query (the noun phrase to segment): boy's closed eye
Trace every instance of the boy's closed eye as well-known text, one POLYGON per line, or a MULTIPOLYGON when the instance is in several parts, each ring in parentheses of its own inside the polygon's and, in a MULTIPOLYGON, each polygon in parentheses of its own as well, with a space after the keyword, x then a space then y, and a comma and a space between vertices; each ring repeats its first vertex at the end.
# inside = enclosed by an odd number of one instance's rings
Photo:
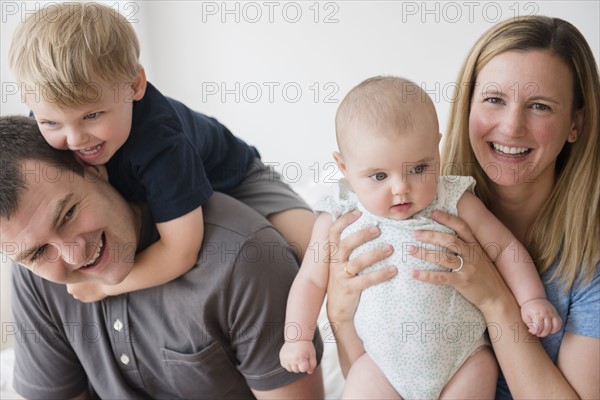
POLYGON ((85 115, 84 119, 90 120, 94 120, 99 118, 102 113, 103 112, 94 112, 85 115))

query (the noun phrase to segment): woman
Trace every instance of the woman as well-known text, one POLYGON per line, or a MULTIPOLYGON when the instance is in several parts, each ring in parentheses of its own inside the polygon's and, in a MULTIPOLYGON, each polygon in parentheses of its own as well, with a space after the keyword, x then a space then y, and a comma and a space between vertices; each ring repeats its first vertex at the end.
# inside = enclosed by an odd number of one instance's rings
MULTIPOLYGON (((484 34, 474 46, 460 73, 456 88, 471 88, 456 94, 442 151, 442 172, 474 176, 477 182, 476 193, 528 249, 544 282, 548 298, 559 311, 564 324, 559 332, 538 342, 521 320, 519 308, 512 294, 483 250, 463 221, 456 217, 440 213, 434 219, 458 232, 458 237, 434 232, 423 232, 415 238, 422 242, 443 243, 463 258, 464 265, 456 273, 413 271, 413 277, 426 283, 452 285, 481 310, 488 324, 492 345, 506 381, 500 380, 497 397, 540 398, 598 398, 600 394, 600 323, 597 318, 600 300, 600 81, 595 60, 584 37, 574 26, 560 19, 537 16, 506 21, 497 25, 484 34)), ((354 248, 379 234, 375 228, 357 233, 340 242, 340 233, 357 215, 349 214, 338 220, 332 229, 330 240, 340 243, 334 258, 341 262, 331 265, 328 299, 328 312, 331 322, 337 325, 338 349, 343 372, 365 351, 351 324, 361 290, 393 276, 396 270, 392 267, 354 278, 350 275, 388 256, 392 250, 388 247, 348 261, 348 255, 354 248)), ((442 267, 459 269, 460 258, 437 255, 442 267)), ((419 248, 414 256, 426 257, 419 248)))

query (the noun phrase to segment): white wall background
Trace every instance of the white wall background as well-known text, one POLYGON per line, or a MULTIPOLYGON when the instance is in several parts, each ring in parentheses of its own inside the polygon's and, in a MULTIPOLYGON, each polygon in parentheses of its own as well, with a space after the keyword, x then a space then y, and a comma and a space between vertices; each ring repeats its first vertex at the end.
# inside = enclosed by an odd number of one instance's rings
MULTIPOLYGON (((598 61, 600 52, 600 4, 599 0, 579 1, 268 1, 189 1, 105 2, 126 16, 139 34, 142 46, 142 60, 149 79, 165 94, 180 100, 197 110, 216 117, 236 134, 259 149, 265 161, 278 165, 287 180, 311 201, 322 191, 322 184, 334 171, 330 154, 336 148, 334 134, 334 115, 339 102, 351 87, 370 76, 382 74, 402 75, 422 85, 434 99, 443 130, 446 123, 452 87, 462 61, 477 38, 496 22, 519 15, 539 14, 562 17, 576 25, 588 40, 598 61)), ((2 96, 0 114, 28 113, 27 109, 14 90, 16 86, 7 67, 7 52, 14 28, 33 11, 54 2, 1 1, 2 19, 0 36, 2 96)), ((1 266, 2 322, 10 320, 7 308, 8 267, 1 266)))

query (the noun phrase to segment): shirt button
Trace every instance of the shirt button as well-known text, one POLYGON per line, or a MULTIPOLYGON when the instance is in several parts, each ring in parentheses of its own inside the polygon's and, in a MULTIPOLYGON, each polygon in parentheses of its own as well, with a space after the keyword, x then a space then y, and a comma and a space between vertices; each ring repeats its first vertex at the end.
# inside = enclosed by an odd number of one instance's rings
POLYGON ((130 360, 128 356, 124 354, 122 354, 120 358, 120 361, 125 365, 129 364, 130 360))
POLYGON ((113 327, 115 330, 120 332, 121 331, 123 327, 123 323, 118 319, 114 321, 113 327))

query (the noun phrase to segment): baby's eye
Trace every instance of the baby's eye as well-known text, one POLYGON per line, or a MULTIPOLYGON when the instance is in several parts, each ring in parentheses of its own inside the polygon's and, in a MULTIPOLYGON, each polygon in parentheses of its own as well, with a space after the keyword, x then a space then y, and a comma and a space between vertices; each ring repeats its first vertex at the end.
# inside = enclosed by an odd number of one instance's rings
POLYGON ((381 173, 377 173, 370 176, 373 180, 380 181, 381 181, 387 178, 387 174, 383 173, 379 172, 381 173))
POLYGON ((427 166, 428 165, 423 164, 422 165, 418 165, 412 168, 409 172, 411 174, 420 174, 424 172, 426 170, 427 166))

